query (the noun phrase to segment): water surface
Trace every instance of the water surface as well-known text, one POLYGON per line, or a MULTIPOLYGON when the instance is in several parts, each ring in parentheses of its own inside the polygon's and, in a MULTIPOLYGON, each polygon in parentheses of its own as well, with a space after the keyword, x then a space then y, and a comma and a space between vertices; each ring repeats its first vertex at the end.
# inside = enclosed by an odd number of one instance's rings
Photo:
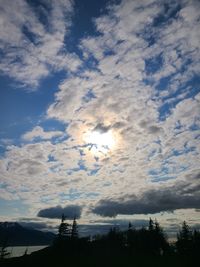
POLYGON ((11 253, 9 257, 17 257, 21 256, 25 254, 25 252, 28 254, 30 254, 35 251, 37 251, 46 247, 48 247, 43 245, 43 246, 17 246, 9 247, 8 246, 7 251, 11 253))

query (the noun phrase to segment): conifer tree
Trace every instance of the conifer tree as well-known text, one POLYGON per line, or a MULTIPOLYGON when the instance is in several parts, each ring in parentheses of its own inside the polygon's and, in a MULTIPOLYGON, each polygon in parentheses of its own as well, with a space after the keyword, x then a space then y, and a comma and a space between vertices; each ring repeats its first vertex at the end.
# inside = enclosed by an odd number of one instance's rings
POLYGON ((200 252, 200 231, 194 230, 193 235, 193 251, 195 254, 199 254, 200 252))
POLYGON ((72 225, 71 238, 73 239, 77 239, 78 237, 78 228, 76 220, 76 217, 74 217, 73 224, 72 225))
POLYGON ((65 238, 69 237, 70 233, 69 224, 67 223, 65 223, 65 218, 64 214, 62 214, 61 223, 58 230, 58 235, 59 239, 67 239, 65 238))
POLYGON ((176 242, 177 251, 181 254, 187 254, 191 252, 192 247, 192 243, 193 239, 192 232, 186 222, 184 221, 182 225, 182 228, 180 232, 178 233, 177 238, 177 244, 176 242))
POLYGON ((168 243, 165 235, 163 231, 162 227, 160 227, 160 225, 156 219, 155 221, 155 230, 154 228, 155 234, 155 240, 157 251, 160 253, 158 254, 163 253, 168 250, 168 243))
POLYGON ((128 230, 132 230, 132 223, 130 221, 128 225, 128 230))
POLYGON ((150 217, 149 222, 149 229, 148 227, 149 231, 153 231, 154 229, 154 223, 152 219, 150 217))

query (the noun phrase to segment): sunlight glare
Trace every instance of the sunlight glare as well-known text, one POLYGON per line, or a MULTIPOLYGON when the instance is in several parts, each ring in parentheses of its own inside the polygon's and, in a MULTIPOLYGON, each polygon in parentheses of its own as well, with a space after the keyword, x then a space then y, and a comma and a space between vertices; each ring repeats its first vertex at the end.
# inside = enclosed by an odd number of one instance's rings
POLYGON ((95 153, 99 152, 103 153, 107 153, 108 152, 114 148, 116 142, 112 131, 110 129, 110 131, 103 133, 96 131, 92 131, 87 133, 85 140, 86 142, 92 145, 91 149, 90 150, 95 153))

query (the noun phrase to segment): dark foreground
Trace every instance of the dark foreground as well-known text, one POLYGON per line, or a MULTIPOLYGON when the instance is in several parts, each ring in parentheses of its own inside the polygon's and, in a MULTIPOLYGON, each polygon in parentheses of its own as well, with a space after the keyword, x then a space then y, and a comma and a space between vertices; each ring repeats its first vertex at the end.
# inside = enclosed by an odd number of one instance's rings
POLYGON ((29 266, 27 267, 51 266, 60 267, 58 266, 79 267, 85 267, 83 266, 92 267, 108 267, 119 267, 127 267, 131 266, 140 267, 146 266, 151 267, 151 266, 158 267, 170 267, 180 267, 189 267, 198 266, 199 259, 196 258, 198 257, 179 255, 166 255, 162 256, 148 255, 129 255, 126 253, 120 252, 111 254, 109 250, 108 253, 102 251, 98 253, 90 251, 83 251, 78 253, 69 252, 65 251, 56 249, 52 247, 49 247, 42 250, 35 252, 30 255, 26 255, 24 256, 0 261, 0 267, 18 267, 29 266))
POLYGON ((177 240, 173 245, 168 242, 164 232, 157 221, 153 222, 150 218, 148 229, 142 228, 138 230, 134 229, 130 223, 127 231, 121 231, 117 227, 111 228, 107 235, 98 235, 92 238, 89 237, 79 238, 76 221, 74 220, 71 231, 68 231, 68 225, 64 221, 64 217, 59 227, 59 232, 52 245, 34 253, 16 258, 5 259, 7 254, 6 245, 1 248, 0 267, 29 267, 52 266, 57 267, 61 266, 72 267, 126 267, 179 267, 188 267, 199 266, 200 244, 200 232, 195 230, 191 231, 188 225, 184 221, 181 230, 177 236, 177 240))

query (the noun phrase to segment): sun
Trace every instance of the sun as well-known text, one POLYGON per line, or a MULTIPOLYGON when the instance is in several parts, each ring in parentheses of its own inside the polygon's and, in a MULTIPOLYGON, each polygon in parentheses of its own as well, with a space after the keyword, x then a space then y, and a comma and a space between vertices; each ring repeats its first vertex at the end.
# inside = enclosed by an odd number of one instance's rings
POLYGON ((87 132, 84 139, 86 139, 85 140, 89 146, 90 151, 95 154, 100 153, 106 154, 114 149, 114 148, 116 144, 116 140, 114 134, 112 130, 110 130, 106 132, 92 131, 87 132))

